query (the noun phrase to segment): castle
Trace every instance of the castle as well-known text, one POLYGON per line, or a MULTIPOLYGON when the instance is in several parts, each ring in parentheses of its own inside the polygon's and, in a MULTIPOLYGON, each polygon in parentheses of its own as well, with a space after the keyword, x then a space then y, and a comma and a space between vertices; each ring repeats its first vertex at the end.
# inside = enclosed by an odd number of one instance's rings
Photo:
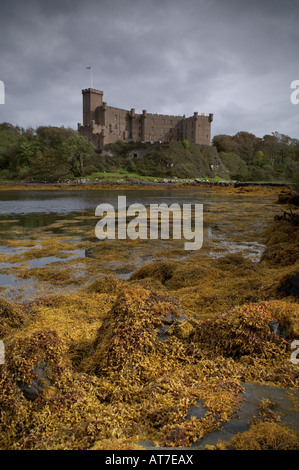
POLYGON ((201 144, 210 146, 211 141, 211 123, 213 120, 213 114, 205 116, 203 112, 200 116, 196 111, 192 117, 152 114, 143 109, 142 114, 137 114, 133 108, 130 111, 109 106, 103 100, 103 92, 92 88, 82 90, 83 100, 83 125, 78 122, 78 130, 79 134, 85 136, 94 143, 98 150, 102 150, 106 144, 113 143, 119 140, 150 143, 161 142, 168 142, 172 140, 180 141, 187 140, 191 143, 201 144))

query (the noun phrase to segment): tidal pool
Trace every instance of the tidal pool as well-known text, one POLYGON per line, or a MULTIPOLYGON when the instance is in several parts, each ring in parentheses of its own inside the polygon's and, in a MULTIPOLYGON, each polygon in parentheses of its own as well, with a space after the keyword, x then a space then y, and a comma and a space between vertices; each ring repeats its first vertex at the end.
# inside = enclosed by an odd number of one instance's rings
POLYGON ((187 256, 193 256, 194 252, 184 250, 184 240, 129 240, 97 240, 95 233, 95 226, 99 218, 95 216, 95 209, 100 204, 110 204, 117 209, 118 196, 126 196, 127 206, 138 202, 147 207, 151 204, 203 204, 203 223, 204 227, 202 253, 215 258, 231 253, 239 253, 258 263, 264 248, 260 234, 263 229, 279 211, 275 203, 278 192, 264 190, 262 197, 240 192, 184 189, 142 190, 138 189, 124 190, 120 189, 78 190, 0 190, 0 231, 1 235, 0 258, 0 294, 5 297, 22 299, 46 292, 72 291, 102 275, 112 274, 126 279, 141 265, 151 260, 172 259, 178 260, 187 256))

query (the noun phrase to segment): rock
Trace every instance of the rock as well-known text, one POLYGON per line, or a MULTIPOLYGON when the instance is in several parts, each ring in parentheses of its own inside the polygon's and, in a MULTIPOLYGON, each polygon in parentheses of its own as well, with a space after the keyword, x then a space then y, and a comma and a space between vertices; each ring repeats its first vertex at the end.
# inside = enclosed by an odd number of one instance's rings
POLYGON ((278 291, 283 293, 287 295, 298 296, 299 296, 299 272, 295 274, 290 276, 289 276, 283 281, 281 286, 279 287, 278 291))
POLYGON ((190 421, 191 417, 196 417, 197 419, 204 418, 206 414, 209 410, 202 405, 201 400, 197 400, 195 405, 191 405, 188 412, 187 417, 186 419, 190 421))
POLYGON ((180 315, 179 317, 172 313, 162 318, 162 323, 163 324, 158 327, 158 333, 157 337, 158 341, 162 341, 166 340, 169 336, 170 331, 172 331, 172 328, 174 324, 178 322, 179 323, 186 321, 186 317, 185 316, 181 311, 177 311, 181 314, 180 315))
POLYGON ((277 336, 281 336, 281 329, 279 323, 274 321, 271 321, 270 323, 269 321, 269 325, 270 331, 274 332, 277 336))
POLYGON ((19 382, 17 384, 19 388, 20 388, 24 395, 27 400, 33 401, 39 397, 46 387, 52 386, 50 378, 51 376, 51 368, 48 363, 44 361, 41 361, 34 364, 33 372, 36 376, 32 381, 30 385, 19 382))
MULTIPOLYGON (((229 441, 235 435, 249 430, 251 420, 258 415, 259 406, 264 399, 269 400, 273 405, 274 409, 274 413, 281 425, 287 425, 292 429, 299 430, 298 410, 299 400, 299 392, 285 388, 248 382, 240 384, 244 387, 244 394, 242 394, 242 401, 234 416, 227 422, 223 423, 221 429, 208 433, 199 441, 192 444, 188 447, 184 447, 185 450, 189 449, 202 450, 207 446, 212 445, 216 445, 218 441, 229 441)), ((203 406, 201 401, 197 400, 195 405, 190 405, 186 420, 190 420, 192 416, 199 419, 204 418, 209 410, 203 406)), ((137 443, 145 449, 150 450, 166 450, 170 447, 155 447, 153 441, 145 440, 137 443)))
MULTIPOLYGON (((274 411, 275 415, 279 417, 281 423, 299 431, 298 409, 299 399, 299 392, 280 387, 269 385, 263 385, 249 382, 240 384, 245 388, 241 404, 235 416, 229 421, 224 423, 221 430, 212 432, 206 435, 199 441, 191 445, 191 448, 202 449, 207 445, 213 445, 217 444, 218 440, 223 440, 228 441, 235 434, 248 430, 250 426, 250 420, 255 416, 257 416, 260 403, 264 399, 270 400, 275 406, 274 411)), ((188 414, 195 416, 194 405, 191 406, 188 414)), ((205 410, 199 402, 199 408, 198 413, 202 415, 205 410)))

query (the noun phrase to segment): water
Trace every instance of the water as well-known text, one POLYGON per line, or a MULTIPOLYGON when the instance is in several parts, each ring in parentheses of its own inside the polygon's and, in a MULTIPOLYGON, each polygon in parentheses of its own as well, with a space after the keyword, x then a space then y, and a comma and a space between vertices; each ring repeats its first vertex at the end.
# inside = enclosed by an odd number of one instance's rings
MULTIPOLYGON (((230 253, 241 253, 254 261, 258 261, 264 248, 259 239, 259 234, 277 211, 273 205, 273 197, 258 199, 252 196, 218 193, 207 190, 118 190, 18 190, 0 191, 0 231, 1 235, 0 248, 0 295, 25 297, 27 292, 34 293, 40 288, 41 282, 35 287, 37 280, 34 276, 36 272, 40 276, 43 272, 35 270, 47 267, 74 271, 74 279, 79 276, 86 276, 89 280, 103 274, 112 274, 126 278, 139 266, 150 260, 163 258, 180 259, 186 255, 183 241, 143 240, 135 246, 126 241, 100 242, 96 239, 94 230, 96 222, 95 209, 100 204, 111 204, 117 209, 118 196, 126 196, 127 206, 137 202, 144 205, 165 203, 169 205, 173 203, 184 204, 204 204, 204 243, 201 251, 215 258, 230 253)), ((43 277, 42 288, 58 291, 72 285, 72 281, 63 285, 47 282, 43 277)))

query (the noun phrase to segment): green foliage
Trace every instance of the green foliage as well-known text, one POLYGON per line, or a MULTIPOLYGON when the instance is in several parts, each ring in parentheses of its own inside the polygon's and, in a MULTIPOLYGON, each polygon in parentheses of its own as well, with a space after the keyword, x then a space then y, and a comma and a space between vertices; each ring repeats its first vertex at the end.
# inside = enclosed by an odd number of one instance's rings
POLYGON ((25 130, 7 123, 0 124, 0 175, 1 179, 10 179, 15 178, 20 179, 33 180, 56 181, 60 179, 66 179, 84 176, 100 169, 98 163, 98 157, 95 152, 94 145, 84 137, 80 136, 73 130, 64 128, 41 126, 36 129, 36 132, 32 129, 25 130))
POLYGON ((214 147, 201 146, 196 144, 189 144, 189 148, 184 148, 181 142, 169 142, 171 143, 152 146, 148 153, 143 154, 134 160, 134 167, 139 174, 145 176, 152 176, 165 178, 198 178, 218 176, 224 177, 228 176, 227 170, 220 164, 216 168, 217 152, 214 147), (215 169, 211 172, 210 164, 214 164, 215 169))
POLYGON ((232 179, 252 181, 291 181, 293 176, 298 170, 297 163, 299 160, 299 141, 288 136, 276 132, 271 135, 266 135, 262 138, 258 138, 252 134, 245 132, 240 132, 233 136, 223 135, 218 135, 213 138, 213 143, 220 155, 223 162, 229 170, 232 179))
POLYGON ((259 138, 250 133, 242 131, 233 136, 219 134, 214 137, 212 147, 190 143, 188 140, 151 145, 140 142, 126 142, 122 140, 106 145, 104 150, 111 153, 97 153, 92 143, 72 129, 52 126, 40 126, 35 130, 31 128, 25 129, 5 122, 0 125, 0 180, 17 179, 47 181, 54 181, 89 176, 99 172, 117 173, 121 170, 146 177, 165 178, 197 178, 230 179, 242 181, 266 181, 293 182, 295 176, 299 171, 299 141, 277 132, 259 138), (133 152, 138 149, 138 156, 132 157, 133 152))
POLYGON ((229 172, 230 177, 234 180, 236 180, 243 181, 247 179, 249 175, 248 168, 246 164, 242 158, 237 154, 233 152, 226 152, 220 151, 219 155, 223 163, 228 170, 229 172))
POLYGON ((74 176, 84 176, 86 172, 86 167, 88 164, 91 165, 94 154, 94 147, 92 143, 88 141, 85 137, 76 135, 71 137, 67 140, 62 143, 60 147, 61 149, 61 154, 66 162, 70 165, 71 170, 74 176))

